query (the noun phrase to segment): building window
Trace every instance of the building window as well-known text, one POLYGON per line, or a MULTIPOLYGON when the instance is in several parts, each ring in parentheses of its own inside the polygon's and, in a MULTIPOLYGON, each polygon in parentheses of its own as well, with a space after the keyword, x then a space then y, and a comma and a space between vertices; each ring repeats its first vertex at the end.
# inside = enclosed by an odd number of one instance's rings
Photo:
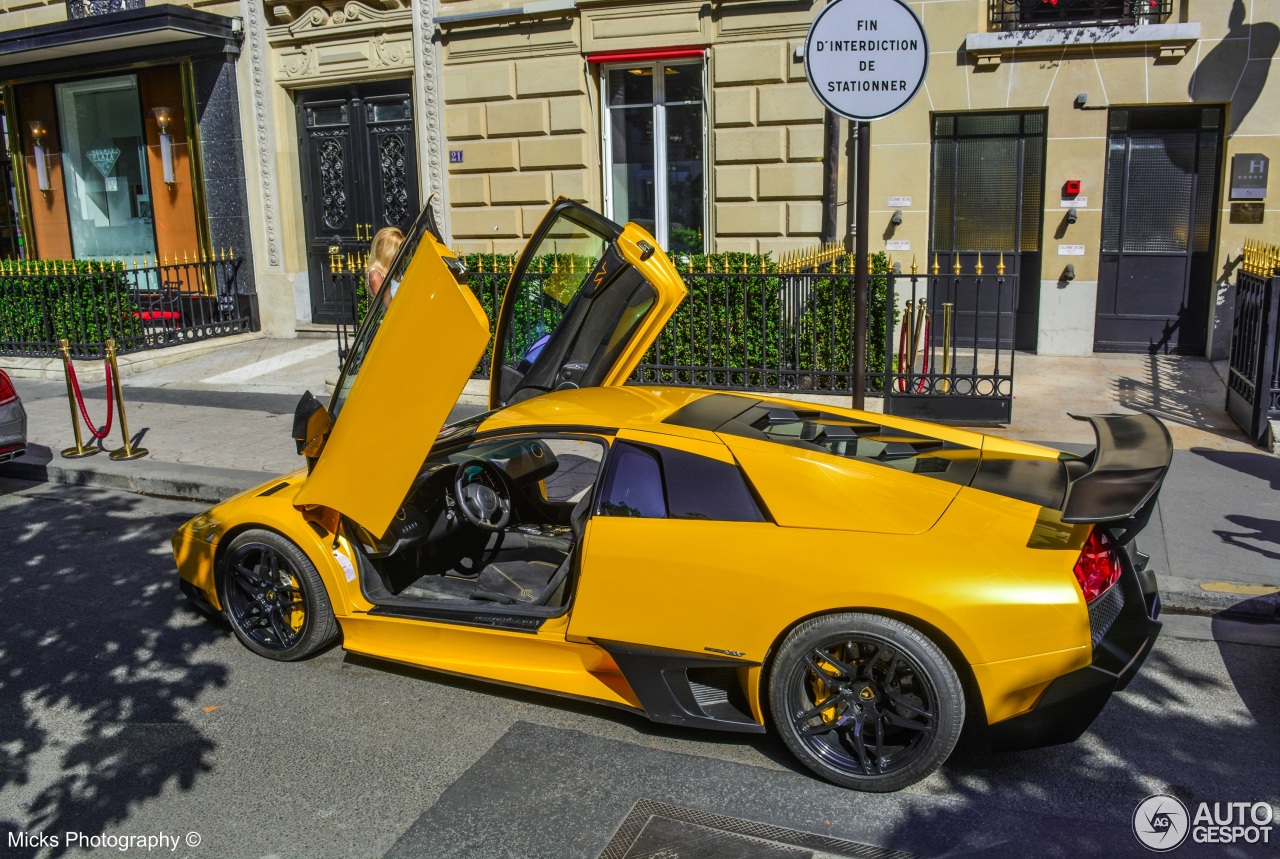
POLYGON ((58 83, 55 88, 70 233, 74 257, 81 259, 110 259, 135 256, 155 256, 156 246, 149 172, 147 163, 137 76, 133 74, 69 83, 58 83))
POLYGON ((605 204, 610 217, 621 224, 631 220, 651 231, 662 247, 673 253, 704 253, 705 243, 705 146, 704 67, 701 61, 684 60, 604 66, 601 85, 605 95, 605 204))
POLYGON ((1172 11, 1173 0, 988 0, 992 29, 1005 30, 1095 26, 1142 23, 1156 23, 1164 20, 1172 11))
POLYGON ((1041 111, 1007 113, 936 114, 933 121, 931 247, 934 251, 1037 252, 1040 246, 1043 189, 1046 114, 1041 111))

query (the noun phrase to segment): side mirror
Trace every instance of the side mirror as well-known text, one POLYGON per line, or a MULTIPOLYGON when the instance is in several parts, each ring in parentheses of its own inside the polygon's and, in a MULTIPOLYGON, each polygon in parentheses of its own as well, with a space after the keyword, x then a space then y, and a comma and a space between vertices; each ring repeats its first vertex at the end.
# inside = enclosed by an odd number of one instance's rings
POLYGON ((313 466, 324 446, 333 422, 325 407, 308 390, 301 398, 295 410, 292 434, 297 446, 297 452, 307 458, 309 467, 313 466))

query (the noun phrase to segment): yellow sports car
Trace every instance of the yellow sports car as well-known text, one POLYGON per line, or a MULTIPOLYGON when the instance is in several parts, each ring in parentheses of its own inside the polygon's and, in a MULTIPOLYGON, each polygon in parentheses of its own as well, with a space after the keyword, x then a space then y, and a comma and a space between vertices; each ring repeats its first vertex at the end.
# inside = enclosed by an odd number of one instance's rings
POLYGON ((494 338, 489 412, 445 427, 445 420, 490 342, 485 314, 425 208, 387 277, 393 299, 374 304, 353 345, 329 406, 304 396, 293 427, 306 468, 230 499, 184 525, 172 539, 184 593, 225 617, 247 648, 277 661, 300 659, 335 642, 361 654, 622 707, 662 722, 755 734, 772 725, 801 762, 825 779, 861 790, 893 791, 925 777, 947 760, 966 720, 988 725, 995 746, 1026 747, 1074 740, 1138 670, 1159 632, 1157 583, 1133 540, 1148 518, 1172 455, 1164 425, 1146 415, 1090 417, 1099 443, 1085 458, 945 426, 759 395, 623 385, 685 295, 684 283, 652 237, 634 223, 623 227, 565 199, 548 212, 511 275, 494 338))

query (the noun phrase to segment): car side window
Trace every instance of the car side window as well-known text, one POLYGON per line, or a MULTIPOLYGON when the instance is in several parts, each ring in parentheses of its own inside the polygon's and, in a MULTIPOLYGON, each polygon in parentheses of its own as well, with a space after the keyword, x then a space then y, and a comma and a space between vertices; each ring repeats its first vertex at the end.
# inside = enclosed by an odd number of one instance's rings
POLYGON ((667 518, 667 507, 661 467, 658 456, 651 450, 622 442, 616 442, 611 452, 609 469, 602 492, 599 511, 602 515, 649 518, 667 518))
POLYGON ((737 465, 678 450, 663 449, 662 456, 669 511, 671 518, 688 518, 724 521, 762 522, 766 520, 737 465))
POLYGON ((682 451, 617 442, 613 446, 608 474, 603 488, 600 510, 601 515, 729 521, 762 522, 766 519, 739 468, 733 464, 682 451))

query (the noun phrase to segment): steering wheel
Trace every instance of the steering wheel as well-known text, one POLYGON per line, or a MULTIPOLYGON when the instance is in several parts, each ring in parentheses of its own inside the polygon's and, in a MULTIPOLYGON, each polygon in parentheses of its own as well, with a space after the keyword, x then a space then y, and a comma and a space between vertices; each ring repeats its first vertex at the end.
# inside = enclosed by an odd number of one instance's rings
POLYGON ((500 531, 511 518, 511 500, 505 489, 505 480, 498 468, 488 461, 480 458, 471 458, 458 463, 454 481, 454 494, 463 517, 472 525, 485 531, 500 531), (473 473, 478 468, 486 480, 479 479, 467 483, 468 475, 473 473))

